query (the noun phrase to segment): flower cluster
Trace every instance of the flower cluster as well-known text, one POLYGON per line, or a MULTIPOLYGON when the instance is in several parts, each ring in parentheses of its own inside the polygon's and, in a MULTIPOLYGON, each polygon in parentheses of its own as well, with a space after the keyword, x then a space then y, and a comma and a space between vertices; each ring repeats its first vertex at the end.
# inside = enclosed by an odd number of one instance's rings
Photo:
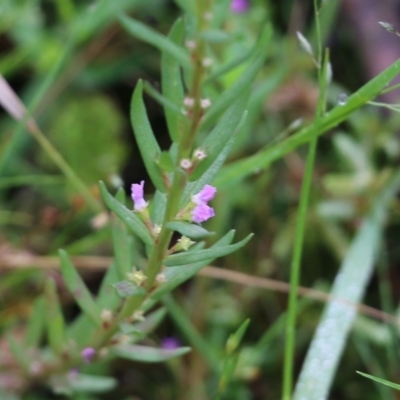
MULTIPOLYGON (((211 218, 215 216, 214 209, 207 204, 213 199, 217 190, 216 188, 210 185, 205 185, 201 191, 193 196, 191 204, 180 214, 185 215, 190 209, 190 218, 193 222, 198 223, 204 222, 211 218)), ((148 204, 144 199, 144 195, 143 191, 144 185, 144 181, 141 181, 140 184, 132 184, 131 189, 131 196, 134 203, 134 211, 141 212, 147 208, 148 204)))

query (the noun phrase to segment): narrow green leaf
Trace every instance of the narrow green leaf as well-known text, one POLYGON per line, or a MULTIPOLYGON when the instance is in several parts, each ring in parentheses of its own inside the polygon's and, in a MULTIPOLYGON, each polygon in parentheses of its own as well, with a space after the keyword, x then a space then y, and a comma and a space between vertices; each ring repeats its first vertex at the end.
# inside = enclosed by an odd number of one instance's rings
MULTIPOLYGON (((127 232, 126 227, 120 220, 113 218, 111 223, 112 231, 112 237, 114 253, 115 263, 119 275, 119 279, 124 279, 132 266, 132 261, 131 256, 129 236, 127 232)), ((121 187, 116 196, 116 200, 124 205, 125 195, 124 191, 121 187)))
POLYGON ((246 331, 250 323, 250 319, 246 319, 241 325, 237 330, 237 331, 230 335, 227 342, 226 347, 227 354, 232 354, 237 348, 241 342, 246 331))
POLYGON ((357 314, 357 310, 354 304, 360 303, 375 263, 386 217, 388 203, 399 190, 400 182, 400 173, 396 173, 391 180, 387 187, 379 194, 371 211, 365 219, 351 245, 338 273, 330 294, 332 300, 327 304, 320 322, 305 359, 295 390, 293 400, 318 400, 327 398, 336 370, 352 325, 357 314))
POLYGON ((191 224, 187 222, 179 221, 173 221, 167 223, 166 227, 183 235, 192 239, 199 239, 210 236, 214 235, 214 232, 209 232, 204 228, 200 226, 195 224, 191 224))
POLYGON ((46 321, 47 333, 49 344, 53 351, 57 354, 62 354, 65 349, 66 338, 65 331, 65 325, 64 318, 62 314, 61 307, 57 293, 56 285, 53 279, 49 278, 46 282, 45 289, 45 296, 47 309, 46 310, 46 321))
MULTIPOLYGON (((100 288, 97 298, 97 305, 100 310, 107 309, 105 310, 116 311, 121 303, 121 299, 117 295, 114 288, 111 285, 119 280, 117 269, 113 262, 107 270, 102 282, 100 288)), ((77 319, 68 326, 67 335, 68 339, 72 339, 80 347, 84 347, 89 344, 88 341, 90 338, 90 333, 95 329, 93 324, 86 314, 81 313, 77 319)))
POLYGON ((152 222, 155 225, 161 225, 163 220, 167 201, 167 198, 165 194, 158 191, 156 191, 152 201, 151 204, 150 214, 152 222))
POLYGON ((160 148, 155 138, 149 121, 147 115, 143 100, 143 83, 140 79, 137 84, 132 98, 130 114, 134 133, 143 161, 152 181, 158 190, 165 193, 165 183, 160 169, 157 163, 161 153, 160 148))
POLYGON ((153 244, 153 240, 147 228, 141 220, 136 216, 134 212, 130 210, 115 199, 108 191, 104 183, 101 181, 99 182, 101 194, 104 201, 108 208, 116 214, 126 226, 144 242, 149 245, 153 244))
MULTIPOLYGON (((174 267, 167 268, 165 272, 166 278, 166 282, 159 286, 151 294, 151 299, 156 301, 163 297, 165 294, 170 292, 178 286, 193 276, 212 261, 212 259, 207 259, 209 260, 205 260, 184 266, 174 267)), ((234 237, 234 231, 232 230, 225 235, 217 242, 210 248, 214 248, 223 247, 229 245, 232 241, 234 237)))
POLYGON ((237 81, 220 96, 205 115, 202 122, 201 127, 202 129, 206 129, 213 125, 216 121, 229 106, 233 102, 234 102, 241 93, 249 88, 263 64, 267 56, 269 47, 268 44, 272 36, 272 27, 269 25, 264 28, 257 46, 258 54, 254 60, 237 81))
POLYGON ((93 322, 96 326, 100 327, 102 323, 100 315, 101 311, 97 306, 91 294, 69 258, 68 254, 63 250, 59 250, 59 255, 61 262, 61 272, 66 284, 74 299, 82 310, 93 322))
POLYGON ((71 388, 74 393, 103 393, 111 390, 116 387, 117 381, 115 378, 106 376, 96 376, 84 374, 72 375, 74 376, 69 377, 69 384, 71 388))
MULTIPOLYGON (((179 63, 175 57, 171 56, 169 52, 163 51, 161 61, 162 93, 179 111, 183 107, 184 91, 181 72, 179 63)), ((182 114, 178 114, 169 107, 164 106, 164 110, 167 122, 168 130, 172 141, 176 142, 179 140, 182 120, 182 114)), ((178 19, 173 26, 168 36, 170 40, 178 45, 182 43, 184 31, 184 25, 182 19, 178 19)))
POLYGON ((34 348, 38 346, 44 332, 45 324, 45 300, 43 297, 39 297, 35 302, 33 306, 31 315, 29 318, 27 325, 25 337, 24 344, 27 348, 34 348))
POLYGON ((10 350, 15 359, 22 368, 26 373, 29 371, 31 360, 27 355, 28 354, 27 350, 22 343, 19 343, 10 331, 6 335, 6 339, 8 343, 9 347, 10 350))
POLYGON ((249 94, 249 90, 245 90, 243 94, 239 97, 225 113, 216 126, 210 133, 199 147, 207 154, 207 157, 201 161, 191 174, 190 179, 191 181, 199 179, 212 164, 221 153, 221 152, 235 132, 244 122, 243 118, 249 94))
POLYGON ((116 290, 117 293, 119 297, 124 298, 131 297, 139 295, 146 295, 146 290, 142 287, 135 285, 131 282, 127 281, 121 281, 112 285, 116 290))
POLYGON ((231 245, 214 248, 204 249, 206 250, 189 251, 184 253, 174 254, 169 256, 165 259, 164 264, 169 267, 182 265, 194 263, 205 260, 213 259, 227 255, 239 249, 245 245, 251 238, 254 234, 249 234, 246 238, 235 244, 231 245))
POLYGON ((371 375, 357 371, 355 372, 362 376, 377 382, 390 387, 397 390, 400 390, 400 385, 389 381, 381 378, 375 377, 371 375))
POLYGON ((346 104, 337 106, 320 118, 316 124, 304 128, 297 133, 279 143, 272 146, 268 145, 252 156, 233 163, 222 169, 214 183, 219 187, 228 187, 235 184, 247 176, 268 166, 275 161, 311 140, 315 135, 321 135, 339 124, 345 120, 355 111, 376 97, 386 85, 396 77, 400 71, 400 59, 389 67, 361 88, 347 99, 346 104))
POLYGON ((152 45, 159 49, 162 52, 168 53, 172 57, 176 59, 182 66, 190 70, 192 67, 188 53, 181 48, 168 38, 160 34, 149 28, 142 23, 132 19, 123 14, 119 14, 119 20, 124 28, 132 35, 143 41, 152 45))
POLYGON ((147 362, 162 362, 185 354, 192 350, 190 347, 183 347, 175 349, 163 349, 145 346, 137 345, 121 345, 111 350, 112 354, 116 356, 134 361, 147 362))
POLYGON ((169 173, 173 172, 175 167, 174 166, 171 156, 170 152, 166 151, 163 151, 160 156, 159 159, 159 167, 164 171, 168 173, 169 173))
POLYGON ((234 132, 233 132, 231 137, 215 160, 196 182, 190 182, 185 189, 184 193, 181 199, 181 205, 182 207, 186 206, 189 201, 191 196, 197 193, 207 184, 211 183, 218 173, 235 143, 235 142, 247 115, 247 111, 243 117, 240 124, 234 132))

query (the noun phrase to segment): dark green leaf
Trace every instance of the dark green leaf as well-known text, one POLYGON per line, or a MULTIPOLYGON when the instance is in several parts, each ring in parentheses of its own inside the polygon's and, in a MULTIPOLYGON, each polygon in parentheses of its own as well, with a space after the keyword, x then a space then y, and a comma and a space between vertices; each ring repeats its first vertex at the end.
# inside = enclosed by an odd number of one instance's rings
POLYGON ((147 115, 143 100, 143 83, 140 79, 137 84, 132 98, 130 115, 134 134, 144 163, 152 181, 158 190, 165 193, 165 185, 161 170, 157 164, 161 151, 159 146, 155 138, 149 121, 147 115))
POLYGON ((119 357, 124 358, 135 361, 146 362, 162 362, 185 354, 192 350, 190 347, 183 347, 171 350, 157 348, 145 346, 137 345, 122 345, 114 348, 112 352, 114 355, 119 357))
POLYGON ((209 232, 204 228, 198 225, 182 221, 173 221, 167 223, 166 227, 183 235, 192 239, 198 239, 209 236, 214 235, 214 232, 209 232))
POLYGON ((108 208, 115 213, 130 230, 134 233, 144 242, 149 245, 153 244, 153 240, 147 228, 141 220, 135 215, 134 211, 132 211, 127 208, 115 199, 108 191, 104 183, 100 181, 99 183, 100 187, 101 194, 104 201, 108 208))

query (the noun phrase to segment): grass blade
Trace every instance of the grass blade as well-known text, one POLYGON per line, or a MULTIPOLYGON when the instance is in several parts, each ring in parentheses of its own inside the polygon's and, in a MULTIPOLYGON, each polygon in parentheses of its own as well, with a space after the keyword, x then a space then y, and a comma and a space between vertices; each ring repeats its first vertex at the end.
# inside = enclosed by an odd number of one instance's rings
MULTIPOLYGON (((355 307, 342 301, 333 300, 327 305, 309 349, 296 386, 293 400, 322 400, 327 398, 333 378, 350 330, 357 313, 355 307)), ((378 247, 381 237, 386 212, 387 204, 400 186, 400 174, 397 174, 377 199, 375 204, 369 215, 365 219, 346 256, 331 290, 331 297, 345 299, 353 304, 360 303, 376 260, 378 247)))

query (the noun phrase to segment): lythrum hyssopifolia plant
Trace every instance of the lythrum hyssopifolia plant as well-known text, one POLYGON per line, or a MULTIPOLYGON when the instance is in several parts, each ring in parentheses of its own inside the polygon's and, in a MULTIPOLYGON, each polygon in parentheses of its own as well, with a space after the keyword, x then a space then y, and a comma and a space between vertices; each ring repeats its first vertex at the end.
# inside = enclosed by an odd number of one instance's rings
MULTIPOLYGON (((117 357, 139 362, 161 362, 183 355, 192 350, 172 340, 158 346, 151 345, 145 340, 166 315, 159 303, 163 303, 191 339, 191 344, 204 355, 213 375, 208 398, 247 399, 246 394, 228 392, 238 361, 238 348, 249 324, 248 319, 230 336, 222 353, 216 355, 180 312, 170 293, 217 258, 230 254, 246 245, 252 237, 251 233, 235 242, 233 230, 217 238, 203 224, 217 216, 213 205, 221 190, 239 190, 244 179, 257 171, 263 170, 301 145, 308 144, 309 151, 300 198, 292 261, 283 386, 283 400, 291 398, 293 390, 293 367, 298 290, 302 249, 318 137, 347 119, 351 114, 376 97, 400 70, 400 61, 394 64, 355 93, 329 110, 329 87, 332 75, 328 51, 323 51, 319 21, 320 3, 314 1, 317 38, 316 51, 303 34, 298 34, 302 46, 311 57, 318 74, 319 98, 315 115, 311 122, 284 139, 270 142, 254 154, 223 166, 229 154, 252 128, 265 96, 272 88, 264 67, 272 49, 272 27, 268 24, 260 24, 257 38, 244 52, 235 50, 235 41, 241 37, 229 34, 229 18, 238 18, 249 9, 248 1, 176 1, 185 15, 173 24, 167 37, 121 12, 116 13, 118 22, 129 34, 154 46, 161 52, 161 91, 141 80, 136 83, 131 103, 130 114, 134 136, 149 178, 131 183, 128 203, 122 187, 115 193, 103 182, 98 183, 111 231, 114 256, 94 297, 65 250, 59 250, 62 277, 82 313, 67 325, 55 281, 49 277, 43 295, 36 300, 22 340, 8 335, 7 340, 13 359, 9 372, 9 382, 18 379, 18 385, 0 385, 0 398, 14 399, 35 385, 49 385, 55 392, 74 397, 83 392, 106 392, 117 385, 117 380, 107 376, 107 365, 117 357), (161 150, 148 116, 144 100, 144 93, 153 97, 163 107, 170 140, 169 149, 161 150), (153 196, 144 194, 147 187, 155 187, 153 196)), ((332 301, 326 310, 308 354, 293 396, 305 400, 326 398, 337 363, 356 310, 354 304, 360 301, 376 256, 387 203, 399 185, 399 175, 392 171, 373 199, 354 241, 350 245, 342 266, 341 279, 334 283, 332 298, 346 299, 347 303, 332 301), (332 336, 332 320, 339 326, 332 336), (322 356, 324 369, 318 366, 322 356), (353 283, 350 291, 347 282, 353 283)), ((94 211, 104 213, 104 208, 45 137, 6 83, 2 79, 0 102, 13 117, 26 123, 26 127, 65 176, 72 187, 94 211)), ((296 131, 298 124, 293 124, 285 133, 296 131)), ((253 362, 257 364, 263 355, 256 353, 253 362)))

